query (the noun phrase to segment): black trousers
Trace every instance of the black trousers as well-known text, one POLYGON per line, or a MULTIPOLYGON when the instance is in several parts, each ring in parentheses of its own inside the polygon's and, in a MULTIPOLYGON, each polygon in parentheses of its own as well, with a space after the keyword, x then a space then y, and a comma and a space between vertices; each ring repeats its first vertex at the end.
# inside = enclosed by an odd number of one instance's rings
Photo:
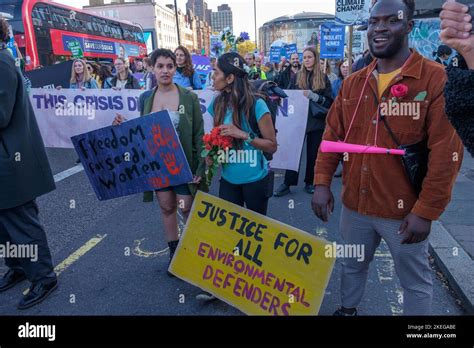
MULTIPOLYGON (((305 184, 312 185, 314 180, 314 168, 320 144, 321 144, 324 130, 315 130, 317 131, 308 132, 306 135, 306 161, 305 184)), ((285 177, 284 182, 287 186, 297 186, 298 182, 299 172, 291 170, 287 170, 285 173, 285 177)))
POLYGON ((223 178, 220 179, 219 194, 220 198, 243 207, 245 206, 248 209, 266 216, 268 205, 268 201, 272 194, 273 188, 270 181, 271 179, 270 175, 268 175, 260 181, 246 184, 237 185, 230 183, 223 178))
POLYGON ((39 211, 35 200, 14 208, 0 210, 0 244, 5 245, 23 245, 33 246, 36 255, 28 258, 12 257, 5 257, 5 265, 11 269, 24 272, 28 280, 32 283, 48 283, 56 278, 49 248, 45 232, 38 218, 39 211))

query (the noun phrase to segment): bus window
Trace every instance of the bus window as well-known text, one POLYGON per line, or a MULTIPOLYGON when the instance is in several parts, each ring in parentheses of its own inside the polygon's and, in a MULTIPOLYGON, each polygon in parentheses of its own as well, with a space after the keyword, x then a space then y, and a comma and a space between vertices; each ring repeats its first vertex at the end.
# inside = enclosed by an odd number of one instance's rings
POLYGON ((135 41, 143 43, 144 41, 143 33, 138 31, 135 31, 134 33, 135 37, 135 41))
POLYGON ((12 27, 14 35, 24 34, 24 28, 22 20, 22 0, 9 0, 7 5, 4 1, 0 1, 0 15, 7 20, 12 27))

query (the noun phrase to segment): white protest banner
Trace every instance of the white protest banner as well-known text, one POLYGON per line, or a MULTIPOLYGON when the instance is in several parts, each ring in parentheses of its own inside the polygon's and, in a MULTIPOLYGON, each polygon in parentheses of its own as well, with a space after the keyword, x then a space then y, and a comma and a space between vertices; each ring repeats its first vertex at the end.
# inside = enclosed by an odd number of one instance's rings
POLYGON ((278 111, 276 122, 278 150, 274 155, 271 164, 271 168, 286 169, 297 171, 299 170, 300 159, 306 133, 306 128, 308 116, 309 100, 304 96, 302 91, 292 90, 284 90, 288 97, 282 101, 282 106, 278 111))
POLYGON ((117 113, 123 114, 127 119, 139 118, 138 98, 142 91, 138 90, 127 90, 117 91, 110 89, 99 90, 57 89, 40 89, 32 88, 30 95, 30 99, 33 106, 38 124, 46 147, 73 148, 71 137, 111 125, 117 113))
POLYGON ((347 25, 360 25, 364 24, 368 21, 370 8, 371 6, 372 0, 335 0, 336 10, 336 21, 342 24, 347 25))
MULTIPOLYGON (((288 97, 282 101, 281 106, 278 111, 276 122, 278 150, 273 156, 271 163, 271 168, 286 169, 298 171, 299 167, 301 154, 304 142, 307 122, 309 103, 308 99, 304 96, 302 91, 294 90, 284 90, 288 97)), ((196 91, 199 97, 205 123, 205 132, 208 133, 213 129, 213 120, 211 115, 207 112, 207 108, 210 103, 215 92, 211 90, 204 90, 200 91, 196 91)))
MULTIPOLYGON (((140 116, 138 98, 143 90, 126 90, 116 91, 111 89, 97 90, 89 90, 65 89, 57 90, 32 88, 30 97, 41 133, 46 147, 73 148, 71 137, 109 126, 118 112, 129 120, 140 116)), ((292 90, 286 90, 288 98, 283 100, 276 119, 278 149, 271 163, 272 168, 298 170, 305 134, 309 103, 302 91, 292 90)), ((213 127, 213 118, 206 110, 216 92, 210 90, 194 91, 198 95, 200 105, 204 120, 205 132, 209 133, 213 127)))

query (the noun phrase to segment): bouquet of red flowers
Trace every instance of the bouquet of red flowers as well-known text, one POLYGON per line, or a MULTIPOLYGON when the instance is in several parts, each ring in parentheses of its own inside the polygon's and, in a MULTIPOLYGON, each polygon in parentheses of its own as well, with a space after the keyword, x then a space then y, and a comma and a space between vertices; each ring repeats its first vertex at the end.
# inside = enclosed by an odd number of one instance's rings
POLYGON ((220 151, 225 151, 233 147, 233 138, 229 136, 223 136, 220 134, 221 130, 220 127, 214 127, 209 134, 206 134, 203 136, 204 148, 201 153, 201 157, 205 158, 210 157, 213 162, 211 166, 206 169, 206 179, 207 185, 210 185, 213 177, 217 171, 219 165, 218 160, 218 156, 220 151))

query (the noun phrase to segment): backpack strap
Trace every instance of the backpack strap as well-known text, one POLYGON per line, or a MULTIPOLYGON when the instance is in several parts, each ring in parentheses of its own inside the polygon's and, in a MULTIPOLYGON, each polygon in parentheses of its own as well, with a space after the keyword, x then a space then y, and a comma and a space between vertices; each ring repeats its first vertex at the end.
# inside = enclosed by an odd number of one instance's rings
POLYGON ((261 132, 259 128, 258 123, 256 116, 256 106, 258 99, 262 99, 254 96, 253 97, 253 104, 250 110, 249 119, 249 124, 252 131, 252 132, 260 138, 262 137, 261 134, 261 132))

